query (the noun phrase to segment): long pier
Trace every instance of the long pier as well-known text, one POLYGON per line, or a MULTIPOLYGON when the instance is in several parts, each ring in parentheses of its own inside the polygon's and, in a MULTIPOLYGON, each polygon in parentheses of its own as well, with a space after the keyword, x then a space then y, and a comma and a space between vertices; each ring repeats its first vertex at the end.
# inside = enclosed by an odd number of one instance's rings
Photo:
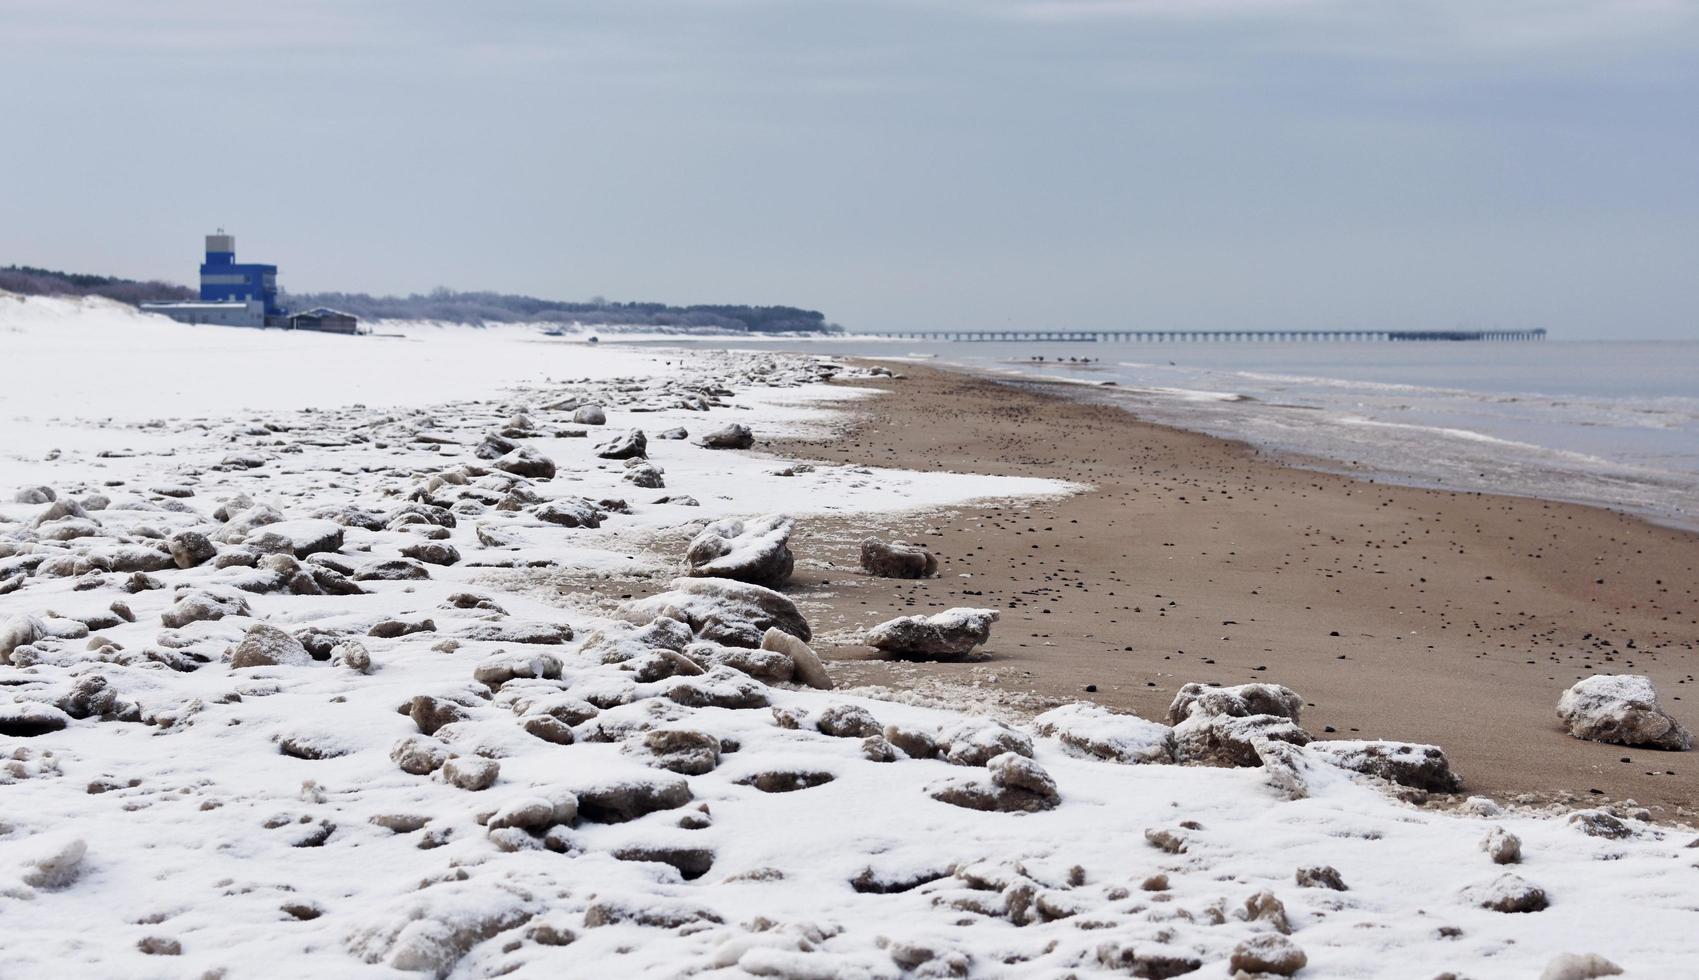
POLYGON ((874 338, 974 342, 1338 342, 1514 342, 1543 341, 1548 333, 1544 327, 1523 330, 1292 330, 1191 331, 1171 330, 1075 331, 996 330, 962 330, 875 332, 863 334, 874 338))

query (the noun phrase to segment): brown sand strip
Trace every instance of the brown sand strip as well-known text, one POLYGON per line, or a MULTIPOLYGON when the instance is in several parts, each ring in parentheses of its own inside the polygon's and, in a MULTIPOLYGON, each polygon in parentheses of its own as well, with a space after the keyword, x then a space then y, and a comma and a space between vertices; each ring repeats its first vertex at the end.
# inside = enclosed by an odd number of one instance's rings
POLYGON ((1397 739, 1443 745, 1473 792, 1497 796, 1575 794, 1637 800, 1671 815, 1699 808, 1699 753, 1666 753, 1579 742, 1561 733, 1553 714, 1558 695, 1574 680, 1598 672, 1647 673, 1676 717, 1699 730, 1699 536, 1602 509, 1527 499, 1387 486, 1288 466, 1242 444, 1145 423, 1117 408, 1083 404, 962 374, 907 368, 907 380, 879 384, 889 394, 853 404, 855 421, 843 436, 775 445, 784 455, 845 463, 1057 478, 1092 484, 1091 493, 1031 505, 913 516, 893 520, 882 530, 922 542, 942 559, 941 577, 919 583, 872 579, 856 570, 855 539, 872 525, 807 521, 793 546, 803 561, 796 585, 826 640, 821 651, 844 682, 909 686, 935 677, 970 682, 995 675, 1000 689, 1054 699, 1088 699, 1158 719, 1182 682, 1277 681, 1306 696, 1305 726, 1320 737, 1397 739), (1005 611, 982 664, 887 664, 871 648, 829 642, 888 617, 960 605, 989 606, 1005 611))

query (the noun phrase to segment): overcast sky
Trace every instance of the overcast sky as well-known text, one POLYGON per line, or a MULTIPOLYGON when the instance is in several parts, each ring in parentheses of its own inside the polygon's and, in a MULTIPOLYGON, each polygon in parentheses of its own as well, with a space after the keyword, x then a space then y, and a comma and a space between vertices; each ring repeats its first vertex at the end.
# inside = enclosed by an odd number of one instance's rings
POLYGON ((693 0, 558 2, 400 0, 0 0, 0 262, 192 282, 204 234, 221 225, 238 236, 239 259, 277 263, 285 289, 390 292, 485 288, 554 297, 795 304, 857 329, 987 326, 1184 328, 1546 326, 1566 336, 1699 336, 1699 3, 1688 0, 693 0))

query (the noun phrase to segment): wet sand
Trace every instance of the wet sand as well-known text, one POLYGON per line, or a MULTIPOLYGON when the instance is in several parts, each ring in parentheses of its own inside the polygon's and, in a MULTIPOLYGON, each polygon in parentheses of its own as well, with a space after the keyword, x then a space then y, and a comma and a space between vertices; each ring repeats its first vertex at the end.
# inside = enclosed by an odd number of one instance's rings
POLYGON ((1560 730, 1553 709, 1564 687, 1595 672, 1639 672, 1653 678, 1667 709, 1699 731, 1699 536, 1602 509, 1530 499, 1396 487, 1303 469, 1238 443, 1145 423, 1114 407, 1073 403, 1047 390, 907 366, 907 379, 876 383, 887 395, 851 403, 855 419, 840 436, 765 445, 789 457, 884 466, 1060 478, 1091 485, 1089 492, 1035 503, 907 515, 882 526, 805 521, 792 545, 800 560, 793 589, 817 626, 818 647, 841 683, 914 688, 941 683, 966 697, 969 684, 1033 706, 1084 698, 1160 720, 1177 687, 1186 682, 1283 682, 1307 698, 1303 724, 1319 738, 1379 738, 1444 746, 1472 794, 1634 800, 1670 817, 1699 810, 1699 753, 1668 753, 1581 742, 1560 730), (893 663, 854 641, 856 631, 893 616, 964 605, 1000 608, 1003 617, 981 661, 956 664, 893 663), (875 532, 921 542, 941 558, 940 577, 918 582, 873 579, 857 569, 856 540, 875 532))

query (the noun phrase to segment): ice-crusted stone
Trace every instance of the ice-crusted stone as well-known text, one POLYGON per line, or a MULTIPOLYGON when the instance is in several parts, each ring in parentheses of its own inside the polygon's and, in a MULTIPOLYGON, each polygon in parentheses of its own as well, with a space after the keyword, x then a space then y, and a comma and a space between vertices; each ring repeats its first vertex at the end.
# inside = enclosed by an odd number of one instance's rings
POLYGON ((725 579, 703 578, 680 578, 670 582, 670 590, 645 599, 630 601, 619 607, 618 616, 625 620, 642 626, 662 616, 682 618, 699 638, 731 646, 758 647, 766 630, 775 628, 807 642, 813 634, 794 602, 782 594, 761 586, 725 579))
POLYGON ((450 757, 452 753, 448 745, 440 739, 421 735, 409 735, 398 740, 391 748, 390 757, 403 771, 416 775, 427 775, 439 769, 450 757))
POLYGON ((461 554, 453 544, 437 541, 424 541, 402 547, 400 551, 403 556, 429 565, 448 566, 460 563, 461 554))
MULTIPOLYGON (((829 690, 834 688, 834 683, 818 655, 802 640, 778 628, 769 628, 762 635, 760 650, 781 654, 791 665, 790 675, 773 678, 779 680, 790 680, 793 676, 796 681, 816 689, 829 690)), ((744 671, 765 680, 770 679, 748 669, 744 671)))
POLYGON ((232 544, 240 543, 261 527, 283 521, 285 516, 274 507, 264 504, 256 504, 239 512, 233 513, 223 527, 214 534, 215 541, 232 544))
POLYGON ((1268 715, 1290 719, 1294 724, 1299 722, 1304 699, 1295 692, 1281 685, 1268 683, 1254 683, 1225 687, 1213 687, 1195 682, 1182 685, 1170 706, 1167 719, 1170 725, 1177 725, 1189 718, 1200 715, 1214 715, 1236 717, 1268 715))
POLYGON ((594 447, 595 455, 602 459, 619 460, 646 457, 647 439, 644 433, 637 429, 631 429, 613 435, 594 447))
POLYGON ((538 507, 533 513, 539 520, 565 527, 598 529, 607 515, 605 511, 594 503, 582 497, 568 496, 550 501, 538 507))
POLYGON ((739 450, 751 448, 754 443, 754 435, 749 427, 740 423, 730 423, 714 429, 704 434, 697 440, 698 444, 706 448, 717 449, 734 449, 739 450))
POLYGON ((558 469, 552 460, 531 448, 522 446, 514 449, 495 460, 493 464, 496 468, 516 475, 534 479, 553 479, 558 469))
POLYGON ((961 659, 989 640, 992 625, 1001 617, 997 610, 960 607, 929 616, 907 616, 889 620, 868 630, 866 640, 868 644, 885 652, 904 657, 950 659, 961 659))
POLYGON ((16 738, 30 738, 63 730, 71 719, 63 710, 52 705, 34 701, 19 701, 8 703, 0 703, 0 736, 16 738))
POLYGON ((535 678, 548 679, 559 678, 562 664, 558 658, 545 652, 498 652, 485 659, 473 671, 473 678, 496 690, 509 681, 519 678, 535 678))
POLYGON ((579 803, 579 815, 582 819, 599 823, 621 823, 633 820, 648 813, 682 807, 693 798, 688 782, 683 777, 654 775, 604 781, 573 788, 579 803))
POLYGON ((305 666, 313 664, 313 659, 301 642, 285 631, 263 623, 252 624, 243 638, 232 651, 230 665, 232 669, 272 666, 305 666))
POLYGON ((1599 978, 1624 974, 1624 970, 1613 962, 1597 954, 1562 953, 1549 962, 1540 975, 1539 980, 1595 980, 1599 978))
POLYGON ((622 476, 623 480, 637 487, 645 489, 661 489, 665 487, 665 483, 662 470, 654 465, 647 463, 640 463, 634 466, 628 466, 622 476))
POLYGON ((1631 746, 1683 751, 1693 748, 1693 737, 1660 703, 1651 679, 1640 675, 1609 675, 1599 674, 1581 680, 1566 690, 1559 700, 1556 713, 1571 735, 1577 738, 1631 746))
POLYGON ((1054 808, 1061 802, 1054 779, 1044 769, 1031 759, 1013 752, 1006 752, 993 757, 987 761, 988 778, 975 777, 955 780, 932 789, 929 795, 941 802, 970 809, 1005 812, 1035 812, 1054 808))
POLYGON ((216 592, 203 589, 195 589, 180 595, 173 604, 161 614, 161 621, 167 628, 178 629, 198 621, 218 620, 228 616, 250 616, 250 609, 247 602, 239 593, 221 590, 216 592))
POLYGON ((1033 731, 1040 736, 1057 738, 1073 755, 1128 764, 1175 762, 1175 737, 1171 727, 1129 714, 1119 714, 1097 704, 1080 702, 1059 707, 1033 718, 1033 731))
MULTIPOLYGON (((689 643, 683 650, 684 655, 705 668, 724 665, 767 683, 786 683, 795 679, 796 665, 790 656, 772 650, 731 647, 707 641, 689 643)), ((769 631, 788 638, 788 634, 776 631, 769 631)))
POLYGON ((816 728, 824 734, 837 737, 865 738, 881 734, 882 727, 875 717, 863 706, 848 704, 834 704, 821 711, 816 720, 816 728))
POLYGON ((728 579, 774 588, 785 585, 794 570, 794 558, 788 546, 794 524, 786 515, 769 515, 747 520, 729 519, 712 522, 691 541, 686 554, 687 573, 692 577, 728 579))
POLYGON ((193 530, 185 530, 172 535, 167 542, 172 557, 178 568, 186 569, 203 564, 216 556, 217 548, 206 534, 193 530))
POLYGON ((496 760, 475 756, 454 756, 445 761, 441 767, 441 774, 445 782, 467 791, 481 791, 494 784, 500 773, 500 765, 496 760))
POLYGON ((35 643, 47 634, 45 626, 40 618, 29 614, 19 613, 9 618, 0 630, 0 666, 8 663, 12 654, 17 648, 35 643))
POLYGON ((271 535, 282 539, 295 557, 304 558, 310 555, 338 551, 344 543, 344 532, 342 526, 331 520, 312 518, 281 521, 269 524, 249 535, 245 540, 264 535, 271 535))
POLYGON ((1386 741, 1337 740, 1310 743, 1309 751, 1329 763, 1349 771, 1377 777, 1399 785, 1435 793, 1456 793, 1463 787, 1462 779, 1451 769, 1449 761, 1443 750, 1436 746, 1386 741))
POLYGON ((357 567, 352 577, 356 581, 402 581, 427 579, 431 578, 429 569, 418 561, 408 558, 371 559, 357 567))
POLYGON ((937 574, 938 564, 933 555, 920 546, 901 542, 884 543, 873 537, 862 540, 860 548, 860 566, 871 575, 891 578, 914 579, 929 578, 937 574))
POLYGON ((721 739, 709 733, 687 728, 659 728, 643 733, 640 743, 642 748, 649 753, 654 766, 684 775, 701 775, 711 771, 720 763, 721 739))
POLYGON ((605 411, 602 406, 594 404, 586 404, 575 408, 572 418, 573 424, 597 426, 605 425, 607 421, 605 411))
POLYGON ((1253 767, 1263 764, 1256 747, 1259 740, 1273 740, 1302 746, 1311 743, 1311 736, 1288 717, 1266 714, 1245 716, 1217 715, 1198 712, 1186 718, 1174 727, 1177 760, 1185 764, 1230 767, 1253 767))
POLYGON ((1519 837, 1501 827, 1492 827, 1480 843, 1480 849, 1487 853, 1493 862, 1501 865, 1519 863, 1521 858, 1521 841, 1519 837))
MULTIPOLYGON (((1010 753, 1029 758, 1033 755, 1033 745, 1030 737, 1000 721, 984 718, 965 718, 942 731, 935 737, 936 751, 952 764, 963 766, 985 766, 995 756, 1010 753)), ((900 732, 894 734, 889 726, 884 732, 885 736, 907 752, 909 740, 900 732)))
POLYGON ((1505 873, 1490 881, 1470 886, 1463 891, 1463 898, 1471 904, 1487 909, 1504 913, 1527 913, 1540 911, 1548 907, 1549 902, 1544 890, 1511 873, 1505 873))
POLYGON ((482 623, 469 626, 460 634, 464 639, 472 641, 546 645, 558 645, 570 642, 575 634, 568 624, 520 620, 506 620, 498 623, 482 623))
POLYGON ((1266 975, 1291 976, 1307 965, 1307 954, 1287 937, 1278 933, 1265 933, 1247 939, 1237 945, 1230 958, 1228 969, 1250 975, 1266 975))

